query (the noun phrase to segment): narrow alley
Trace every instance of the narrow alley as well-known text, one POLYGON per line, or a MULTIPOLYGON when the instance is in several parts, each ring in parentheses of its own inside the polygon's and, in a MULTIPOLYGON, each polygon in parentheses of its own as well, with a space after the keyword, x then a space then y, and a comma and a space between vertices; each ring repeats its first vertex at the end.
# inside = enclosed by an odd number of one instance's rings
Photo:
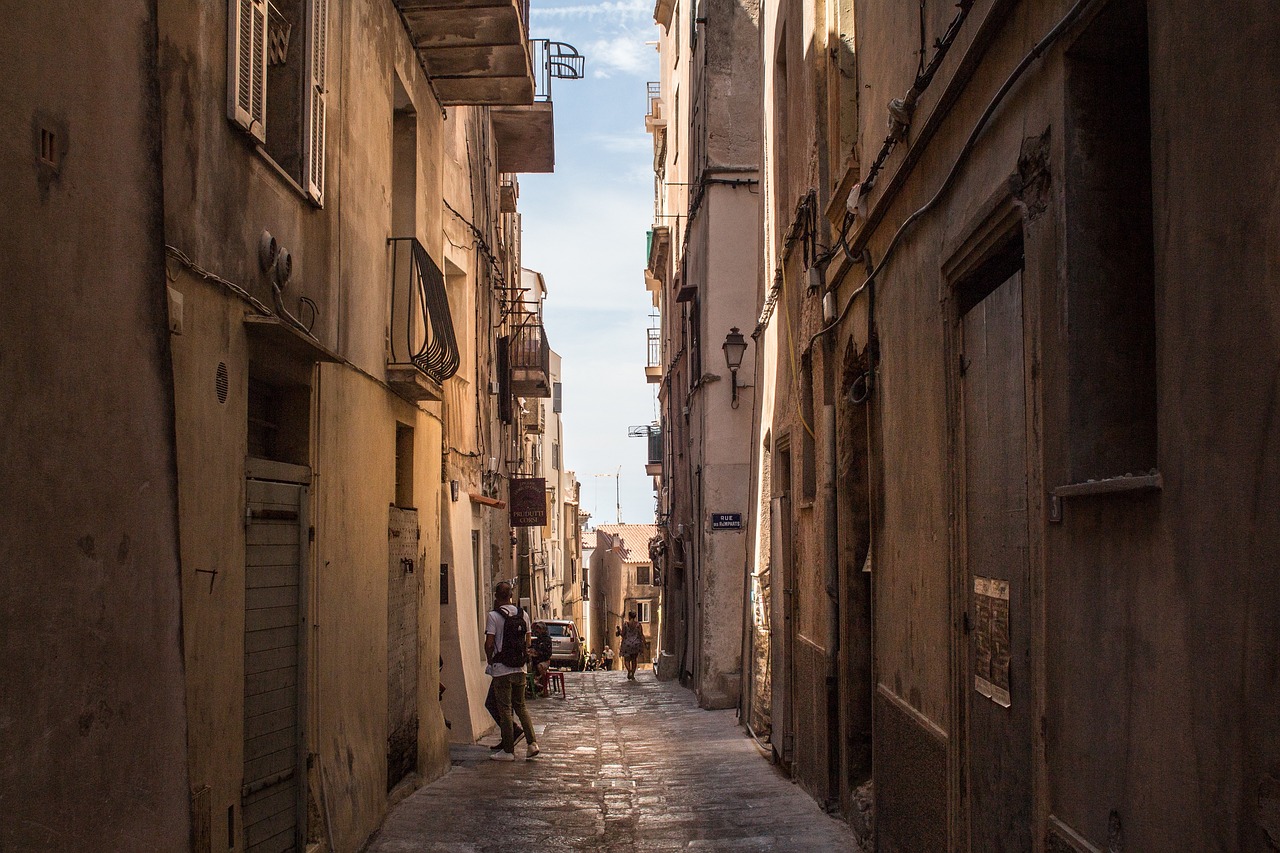
POLYGON ((692 694, 677 683, 656 681, 651 671, 643 671, 630 683, 621 671, 566 674, 567 700, 548 698, 530 704, 542 752, 536 759, 508 764, 489 761, 491 737, 476 745, 452 746, 452 771, 395 806, 368 848, 369 853, 523 850, 554 851, 672 851, 676 850, 789 851, 860 851, 849 826, 823 814, 816 803, 770 765, 736 721, 734 711, 700 711, 692 694))

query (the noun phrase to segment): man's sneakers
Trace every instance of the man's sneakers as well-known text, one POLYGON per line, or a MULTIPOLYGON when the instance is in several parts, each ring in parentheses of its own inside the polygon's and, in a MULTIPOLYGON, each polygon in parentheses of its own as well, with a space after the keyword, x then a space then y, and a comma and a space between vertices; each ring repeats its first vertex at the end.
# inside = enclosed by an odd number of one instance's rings
MULTIPOLYGON (((517 726, 513 733, 513 749, 515 744, 518 744, 525 734, 523 729, 517 726)), ((493 751, 502 750, 502 744, 500 740, 499 743, 492 746, 489 748, 493 751)))
MULTIPOLYGON (((509 762, 515 761, 514 751, 510 752, 500 750, 495 752, 490 756, 490 760, 509 762)), ((536 743, 531 742, 527 744, 526 756, 526 760, 531 760, 540 754, 540 748, 536 743)))

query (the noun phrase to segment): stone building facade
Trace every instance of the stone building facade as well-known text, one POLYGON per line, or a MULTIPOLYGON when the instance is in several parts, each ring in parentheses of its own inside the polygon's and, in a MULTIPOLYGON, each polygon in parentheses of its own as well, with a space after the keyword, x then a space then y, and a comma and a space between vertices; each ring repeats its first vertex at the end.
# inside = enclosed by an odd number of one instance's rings
POLYGON ((682 682, 693 688, 704 708, 734 707, 740 699, 743 673, 740 626, 743 603, 742 570, 746 557, 752 423, 752 367, 749 359, 740 370, 729 370, 722 352, 723 342, 738 329, 749 329, 754 319, 753 300, 757 276, 759 166, 758 9, 755 4, 724 0, 658 4, 661 81, 651 86, 646 126, 654 137, 655 223, 650 239, 646 282, 660 317, 659 347, 662 454, 657 469, 659 548, 666 561, 662 642, 682 682), (713 527, 713 515, 727 520, 713 527))
POLYGON ((447 771, 449 728, 487 715, 463 672, 483 672, 480 623, 494 579, 522 577, 508 512, 509 484, 520 469, 521 399, 550 396, 546 336, 518 299, 521 263, 517 172, 552 170, 551 103, 521 2, 455 9, 382 1, 234 0, 219 4, 167 0, 103 14, 50 7, 35 17, 11 9, 5 55, 17 58, 5 98, 5 183, 11 203, 3 240, 18 278, 4 286, 6 351, 0 380, 17 421, 6 432, 5 526, 6 654, 20 662, 0 679, 3 752, 4 849, 359 850, 397 796, 447 771), (479 47, 465 35, 475 25, 494 35, 479 47), (20 499, 39 479, 42 502, 20 499))
MULTIPOLYGON (((777 3, 760 12, 758 80, 761 169, 757 315, 749 324, 755 383, 743 628, 743 718, 805 790, 848 818, 880 850, 1267 850, 1279 840, 1275 679, 1280 584, 1270 567, 1278 533, 1272 380, 1277 353, 1274 239, 1277 224, 1274 138, 1280 113, 1251 95, 1276 86, 1278 18, 1247 0, 1202 15, 1180 0, 958 4, 777 3)), ((691 198, 660 198, 650 286, 675 295, 677 265, 661 266, 661 251, 676 252, 691 198)), ((694 158, 694 123, 663 80, 661 140, 694 158)), ((665 406, 661 425, 669 447, 680 447, 681 406, 665 406)), ((693 488, 664 466, 672 507, 693 488)), ((736 609, 707 601, 693 620, 736 609)), ((680 362, 668 358, 663 383, 680 381, 680 362)))
POLYGON ((595 545, 590 558, 591 610, 589 644, 591 651, 599 652, 608 645, 618 654, 621 640, 618 633, 629 612, 635 612, 645 632, 647 647, 639 657, 639 664, 648 665, 662 648, 661 584, 655 584, 654 568, 649 549, 650 543, 657 531, 654 525, 626 524, 598 525, 594 532, 595 545))

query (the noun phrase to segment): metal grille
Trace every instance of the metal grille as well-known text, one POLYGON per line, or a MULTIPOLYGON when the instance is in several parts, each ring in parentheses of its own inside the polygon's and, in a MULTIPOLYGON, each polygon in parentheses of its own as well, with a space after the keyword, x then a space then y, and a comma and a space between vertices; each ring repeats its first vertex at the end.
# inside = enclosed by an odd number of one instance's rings
POLYGON ((451 317, 443 274, 417 239, 413 237, 392 237, 387 240, 392 249, 392 313, 391 358, 395 364, 412 364, 429 377, 441 383, 455 374, 460 366, 460 356, 451 317))
POLYGON ((220 362, 217 367, 215 377, 215 386, 218 402, 221 404, 225 404, 228 398, 229 388, 229 378, 228 369, 225 362, 220 362))

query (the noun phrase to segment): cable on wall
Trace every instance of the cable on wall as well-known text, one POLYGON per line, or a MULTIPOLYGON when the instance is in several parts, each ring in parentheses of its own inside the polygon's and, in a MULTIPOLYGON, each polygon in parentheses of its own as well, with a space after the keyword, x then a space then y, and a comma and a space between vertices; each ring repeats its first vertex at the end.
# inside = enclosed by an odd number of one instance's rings
MULTIPOLYGON (((1023 74, 1061 35, 1088 7, 1104 0, 1079 0, 1066 14, 1022 59, 990 100, 958 154, 950 170, 933 196, 921 207, 904 220, 892 237, 882 257, 859 287, 855 289, 836 318, 813 335, 809 346, 842 323, 860 292, 867 290, 870 299, 874 300, 874 283, 892 257, 904 234, 939 202, 950 189, 972 153, 976 142, 1000 104, 1023 74)), ((846 229, 842 229, 842 245, 849 251, 843 239, 846 229)), ((873 311, 869 316, 869 324, 874 322, 873 311)))

